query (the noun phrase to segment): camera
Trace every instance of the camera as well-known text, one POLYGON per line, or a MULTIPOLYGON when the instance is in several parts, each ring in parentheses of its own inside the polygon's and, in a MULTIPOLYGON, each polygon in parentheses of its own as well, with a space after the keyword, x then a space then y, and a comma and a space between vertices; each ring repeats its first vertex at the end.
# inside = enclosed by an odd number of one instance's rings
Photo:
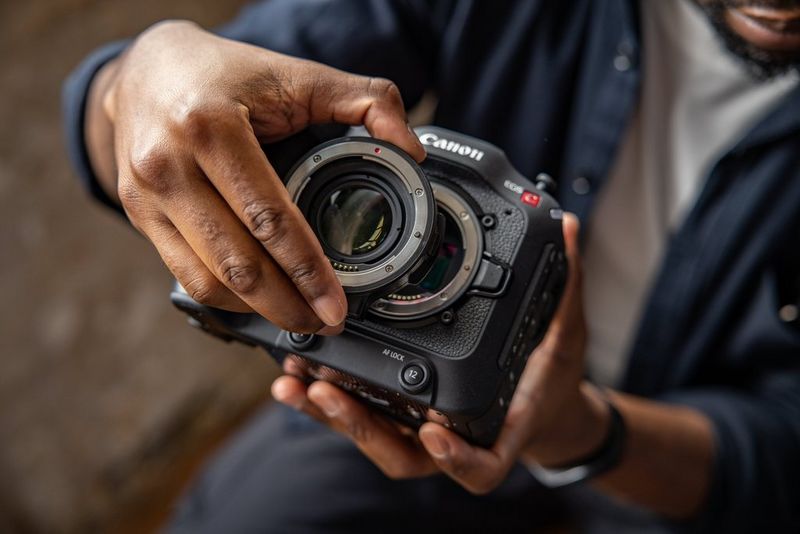
MULTIPOLYGON (((192 300, 178 284, 171 295, 172 303, 190 316, 190 323, 220 338, 262 347, 277 359, 292 358, 309 377, 329 381, 407 425, 417 427, 427 420, 438 421, 476 445, 489 446, 495 441, 528 356, 543 337, 563 290, 567 271, 562 234, 562 212, 552 195, 553 179, 541 174, 532 182, 517 172, 500 149, 479 139, 429 125, 414 130, 429 154, 420 165, 394 145, 365 136, 338 137, 313 147, 281 174, 290 196, 304 214, 341 282, 349 303, 344 333, 334 337, 285 332, 257 314, 234 313, 207 307, 192 300)), ((273 164, 279 159, 265 148, 273 164)))

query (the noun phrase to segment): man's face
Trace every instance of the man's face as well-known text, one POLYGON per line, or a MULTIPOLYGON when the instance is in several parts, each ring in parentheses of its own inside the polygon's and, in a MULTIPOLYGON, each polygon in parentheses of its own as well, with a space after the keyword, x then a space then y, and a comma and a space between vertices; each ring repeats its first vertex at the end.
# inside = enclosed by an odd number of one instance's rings
POLYGON ((705 11, 720 34, 728 48, 747 63, 753 73, 760 78, 768 78, 800 67, 800 0, 696 0, 700 7, 705 11))

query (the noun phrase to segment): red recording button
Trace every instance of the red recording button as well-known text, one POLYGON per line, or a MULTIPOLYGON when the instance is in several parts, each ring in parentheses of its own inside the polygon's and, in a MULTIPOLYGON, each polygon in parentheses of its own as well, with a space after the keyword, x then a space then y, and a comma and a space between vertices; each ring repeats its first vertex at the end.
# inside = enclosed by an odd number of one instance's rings
POLYGON ((526 204, 530 205, 534 207, 538 207, 541 197, 537 194, 528 191, 524 191, 520 197, 522 202, 526 204))

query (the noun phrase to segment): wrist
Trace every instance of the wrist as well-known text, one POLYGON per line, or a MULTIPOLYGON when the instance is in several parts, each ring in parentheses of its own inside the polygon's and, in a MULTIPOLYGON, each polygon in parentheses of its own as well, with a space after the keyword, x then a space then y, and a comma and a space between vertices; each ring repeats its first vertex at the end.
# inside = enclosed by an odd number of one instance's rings
POLYGON ((84 139, 90 164, 99 184, 108 197, 119 205, 117 190, 117 174, 113 138, 113 125, 110 114, 109 97, 119 66, 119 58, 107 62, 96 74, 89 88, 86 105, 84 139))
MULTIPOLYGON (((602 442, 589 452, 579 457, 560 464, 546 466, 535 462, 527 464, 528 469, 542 484, 548 487, 561 487, 585 481, 595 477, 615 468, 622 461, 626 439, 626 429, 624 419, 619 411, 611 401, 604 396, 603 400, 609 418, 605 436, 602 442)), ((591 401, 593 397, 587 390, 587 400, 591 401)))
POLYGON ((579 386, 575 399, 568 403, 570 409, 555 416, 553 425, 539 433, 541 437, 533 440, 527 452, 528 458, 535 463, 547 467, 557 467, 573 464, 590 456, 602 447, 606 440, 610 431, 611 415, 608 403, 602 393, 594 386, 585 381, 579 386))

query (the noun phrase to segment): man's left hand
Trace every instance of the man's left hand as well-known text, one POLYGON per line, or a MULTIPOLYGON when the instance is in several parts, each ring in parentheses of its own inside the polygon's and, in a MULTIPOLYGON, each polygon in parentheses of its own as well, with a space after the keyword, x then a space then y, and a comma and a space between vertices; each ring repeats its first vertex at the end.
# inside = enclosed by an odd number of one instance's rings
POLYGON ((570 267, 567 285, 558 309, 544 339, 530 357, 515 393, 498 439, 490 449, 474 446, 437 422, 427 422, 416 432, 369 408, 329 382, 317 381, 307 386, 296 376, 299 372, 288 359, 284 369, 288 373, 274 381, 272 392, 275 399, 305 412, 353 440, 357 447, 388 476, 394 478, 415 478, 442 471, 472 493, 482 494, 491 491, 502 482, 516 461, 533 462, 547 466, 564 465, 585 456, 600 446, 608 432, 609 418, 608 407, 598 392, 583 380, 586 333, 582 302, 580 261, 577 242, 578 222, 574 215, 566 213, 563 228, 567 255, 570 267))

